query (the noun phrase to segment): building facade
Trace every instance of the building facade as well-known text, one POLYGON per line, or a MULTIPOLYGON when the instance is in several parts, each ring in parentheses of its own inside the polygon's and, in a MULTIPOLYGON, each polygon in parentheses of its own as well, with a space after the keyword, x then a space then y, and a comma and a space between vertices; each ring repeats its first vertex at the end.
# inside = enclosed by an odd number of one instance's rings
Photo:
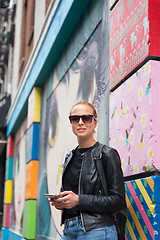
POLYGON ((3 215, 2 240, 35 239, 60 239, 63 229, 60 225, 61 212, 50 206, 43 193, 53 193, 59 191, 61 185, 62 167, 65 155, 70 149, 76 146, 76 138, 72 135, 68 117, 71 106, 79 99, 85 99, 93 103, 98 111, 98 124, 96 132, 96 139, 101 142, 116 148, 120 154, 125 180, 126 198, 128 209, 128 216, 126 226, 126 239, 158 239, 160 222, 159 213, 159 167, 159 125, 157 120, 160 114, 158 108, 159 84, 158 80, 159 60, 158 38, 160 31, 155 31, 155 27, 160 26, 158 10, 160 6, 159 1, 145 0, 116 1, 94 0, 22 0, 12 1, 7 1, 8 16, 7 25, 12 33, 12 43, 9 47, 8 54, 8 63, 5 71, 4 84, 10 83, 11 106, 7 115, 7 145, 5 163, 3 215))

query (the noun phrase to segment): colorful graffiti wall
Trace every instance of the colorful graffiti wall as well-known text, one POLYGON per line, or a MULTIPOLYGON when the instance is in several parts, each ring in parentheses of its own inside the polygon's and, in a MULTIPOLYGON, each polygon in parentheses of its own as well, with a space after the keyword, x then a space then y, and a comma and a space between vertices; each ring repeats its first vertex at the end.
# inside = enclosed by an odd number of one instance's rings
POLYGON ((86 45, 84 50, 80 54, 71 66, 60 84, 55 71, 53 75, 52 91, 50 96, 47 100, 46 107, 48 113, 49 113, 45 120, 46 120, 44 137, 46 140, 45 147, 46 149, 44 158, 46 162, 46 172, 42 169, 43 172, 41 176, 44 179, 40 179, 41 185, 39 200, 39 208, 38 210, 40 218, 38 224, 44 223, 42 228, 39 224, 38 227, 39 231, 38 236, 45 233, 49 236, 53 236, 57 239, 59 239, 62 232, 62 227, 60 226, 61 212, 52 207, 50 208, 47 201, 43 198, 43 193, 50 192, 48 193, 59 192, 61 185, 62 167, 66 153, 77 145, 76 137, 72 133, 70 124, 68 118, 71 106, 79 99, 83 98, 91 102, 96 102, 97 106, 100 104, 99 99, 103 96, 98 94, 101 86, 98 81, 98 45, 96 40, 99 29, 97 30, 86 45), (41 214, 48 209, 47 211, 51 216, 50 220, 46 214, 41 214), (45 221, 46 217, 49 219, 45 221))

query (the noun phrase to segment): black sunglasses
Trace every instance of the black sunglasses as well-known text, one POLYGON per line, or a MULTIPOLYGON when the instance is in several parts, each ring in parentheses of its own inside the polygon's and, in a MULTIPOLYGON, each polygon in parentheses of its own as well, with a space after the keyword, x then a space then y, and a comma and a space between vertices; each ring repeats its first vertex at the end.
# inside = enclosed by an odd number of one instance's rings
POLYGON ((76 115, 71 115, 73 116, 69 116, 69 119, 71 124, 75 124, 79 123, 80 119, 81 118, 83 122, 83 123, 88 124, 92 122, 92 118, 94 118, 94 120, 96 120, 95 116, 91 115, 80 115, 82 116, 76 115))

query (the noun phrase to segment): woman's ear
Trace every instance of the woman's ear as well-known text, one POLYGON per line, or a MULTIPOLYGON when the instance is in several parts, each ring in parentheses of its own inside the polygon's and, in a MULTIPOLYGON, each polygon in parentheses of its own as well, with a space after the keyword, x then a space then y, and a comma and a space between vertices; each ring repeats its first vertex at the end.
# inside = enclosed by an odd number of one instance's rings
POLYGON ((97 126, 98 120, 95 120, 95 127, 94 128, 98 127, 97 126))
POLYGON ((98 120, 95 120, 95 124, 94 128, 93 133, 96 133, 96 130, 95 130, 97 126, 98 120))

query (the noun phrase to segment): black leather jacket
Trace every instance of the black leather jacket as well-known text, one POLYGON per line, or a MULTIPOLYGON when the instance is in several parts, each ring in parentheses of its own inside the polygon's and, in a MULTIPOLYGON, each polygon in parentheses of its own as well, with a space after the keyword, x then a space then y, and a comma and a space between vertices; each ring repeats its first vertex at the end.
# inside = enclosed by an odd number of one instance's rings
MULTIPOLYGON (((102 160, 104 165, 106 176, 107 185, 109 195, 105 196, 98 174, 97 168, 95 162, 96 161, 93 157, 92 153, 93 149, 84 153, 83 156, 81 169, 80 173, 78 194, 79 196, 79 204, 78 208, 79 208, 84 228, 84 231, 88 231, 97 228, 105 226, 114 224, 114 220, 113 213, 118 211, 125 207, 125 192, 123 180, 123 176, 121 168, 121 163, 120 158, 118 152, 114 149, 107 146, 104 146, 102 150, 102 160)), ((64 175, 65 170, 73 155, 74 150, 73 150, 67 154, 66 157, 63 170, 64 175)), ((63 214, 62 215, 62 224, 64 223, 63 214)), ((63 174, 61 179, 63 180, 63 174)))

